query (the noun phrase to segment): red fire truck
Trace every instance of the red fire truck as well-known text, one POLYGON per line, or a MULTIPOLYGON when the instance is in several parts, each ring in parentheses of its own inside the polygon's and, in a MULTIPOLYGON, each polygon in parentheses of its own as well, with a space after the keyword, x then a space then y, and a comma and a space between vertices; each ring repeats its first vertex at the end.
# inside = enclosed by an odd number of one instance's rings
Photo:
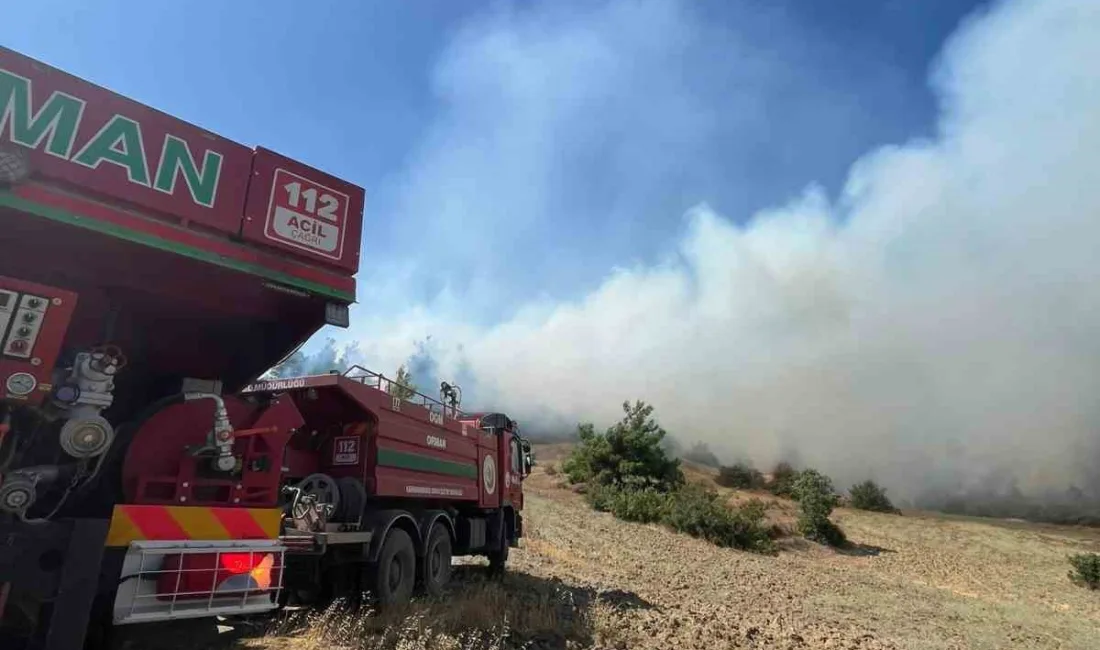
POLYGON ((359 261, 364 195, 362 188, 266 149, 244 147, 7 49, 0 48, 0 648, 75 650, 114 625, 270 611, 289 601, 322 599, 346 590, 366 590, 383 604, 404 600, 417 590, 438 594, 449 579, 452 555, 482 555, 500 569, 523 533, 523 480, 530 468, 529 448, 515 422, 502 413, 462 413, 457 387, 443 383, 439 400, 413 392, 359 366, 340 374, 262 381, 257 378, 326 325, 347 327, 359 261))

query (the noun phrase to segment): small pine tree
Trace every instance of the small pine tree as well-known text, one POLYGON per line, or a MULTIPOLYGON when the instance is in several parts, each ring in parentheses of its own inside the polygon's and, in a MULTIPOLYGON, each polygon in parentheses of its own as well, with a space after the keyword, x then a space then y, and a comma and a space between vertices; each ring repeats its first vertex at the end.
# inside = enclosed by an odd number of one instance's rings
POLYGON ((799 532, 806 538, 816 542, 838 547, 846 541, 843 531, 827 518, 840 501, 834 489, 831 481, 828 477, 813 469, 806 469, 801 471, 793 487, 793 493, 799 504, 800 511, 798 521, 799 532))
POLYGON ((586 483, 592 479, 596 472, 594 459, 607 456, 610 452, 606 444, 606 438, 596 433, 593 423, 580 423, 577 428, 578 443, 562 464, 561 469, 571 483, 586 483))
POLYGON ((886 495, 886 490, 870 479, 851 487, 849 491, 849 500, 851 507, 864 510, 891 513, 899 512, 886 495))
POLYGON ((768 490, 777 496, 789 498, 795 498, 793 487, 799 476, 799 472, 788 462, 782 461, 777 464, 773 470, 770 482, 768 482, 766 486, 768 490))
POLYGON ((389 383, 389 392, 394 396, 404 400, 408 400, 416 393, 417 389, 407 368, 403 363, 397 371, 396 378, 389 383))
POLYGON ((653 407, 637 400, 632 406, 628 401, 623 404, 624 418, 602 434, 597 433, 592 424, 585 423, 578 426, 579 442, 561 468, 572 483, 583 482, 623 487, 650 487, 660 490, 671 489, 683 483, 683 476, 678 460, 669 456, 661 445, 667 434, 652 417, 653 407))

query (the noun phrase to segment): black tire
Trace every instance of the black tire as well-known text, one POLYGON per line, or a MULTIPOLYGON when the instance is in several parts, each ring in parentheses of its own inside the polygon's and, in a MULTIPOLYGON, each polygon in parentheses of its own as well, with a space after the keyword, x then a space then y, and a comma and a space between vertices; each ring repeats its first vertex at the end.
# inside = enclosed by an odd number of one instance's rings
POLYGON ((422 586, 426 594, 435 597, 442 596, 451 577, 452 569, 452 547, 450 535, 445 525, 436 522, 430 531, 421 567, 422 586))
POLYGON ((369 587, 377 603, 383 607, 407 602, 412 595, 415 585, 417 569, 416 564, 417 559, 412 539, 406 531, 396 527, 389 530, 378 558, 371 571, 372 577, 369 587))
POLYGON ((285 585, 280 594, 280 599, 285 599, 284 605, 289 604, 306 607, 317 610, 324 610, 338 597, 338 589, 339 575, 334 576, 332 568, 304 575, 287 576, 284 571, 285 585))
POLYGON ((497 576, 502 575, 505 571, 506 566, 509 555, 510 546, 508 545, 507 540, 504 540, 502 549, 489 552, 487 555, 489 562, 489 568, 490 574, 497 576))
POLYGON ((499 525, 500 527, 498 537, 500 548, 489 551, 486 555, 489 561, 489 569, 490 575, 499 576, 504 573, 509 554, 510 547, 509 530, 504 520, 503 516, 506 511, 502 511, 499 525))

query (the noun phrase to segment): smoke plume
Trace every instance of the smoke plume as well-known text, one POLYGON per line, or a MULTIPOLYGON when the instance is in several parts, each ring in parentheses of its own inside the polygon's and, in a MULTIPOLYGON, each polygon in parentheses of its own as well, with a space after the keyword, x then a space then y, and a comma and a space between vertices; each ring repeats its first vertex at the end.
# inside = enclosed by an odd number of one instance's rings
POLYGON ((940 107, 934 136, 870 151, 853 165, 840 195, 832 198, 814 184, 786 204, 735 221, 702 204, 687 213, 681 238, 660 263, 616 268, 591 293, 573 301, 534 300, 503 322, 489 326, 461 318, 461 310, 418 308, 394 325, 370 317, 356 332, 364 355, 393 365, 411 352, 408 342, 432 334, 434 367, 444 375, 462 370, 476 384, 476 399, 532 424, 615 421, 624 400, 643 399, 654 405, 661 423, 684 442, 705 441, 719 456, 750 458, 760 467, 793 456, 832 475, 840 485, 872 477, 900 496, 988 493, 1054 498, 1069 490, 1074 499, 1100 499, 1100 73, 1100 4, 1092 0, 1006 1, 964 23, 945 46, 930 79, 940 107))

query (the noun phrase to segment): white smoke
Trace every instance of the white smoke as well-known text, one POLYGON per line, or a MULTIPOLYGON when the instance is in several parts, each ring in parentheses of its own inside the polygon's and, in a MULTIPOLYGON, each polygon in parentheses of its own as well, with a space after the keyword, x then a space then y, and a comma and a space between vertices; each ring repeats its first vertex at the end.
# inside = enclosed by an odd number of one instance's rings
POLYGON ((935 138, 875 150, 854 164, 842 195, 832 200, 813 185, 787 205, 759 213, 741 227, 702 204, 690 212, 679 247, 659 265, 617 269, 589 296, 567 303, 536 301, 507 322, 485 328, 419 310, 399 327, 375 326, 361 345, 367 354, 432 333, 442 351, 436 360, 445 373, 467 363, 481 398, 520 419, 592 420, 605 425, 618 418, 623 399, 652 402, 663 425, 683 441, 705 440, 719 455, 750 457, 761 466, 793 454, 844 482, 872 477, 904 495, 929 485, 949 486, 996 471, 1011 474, 1024 491, 1092 485, 1100 436, 1100 74, 1100 3, 1095 0, 1022 0, 1004 3, 966 23, 949 41, 932 78, 941 107, 935 138))

